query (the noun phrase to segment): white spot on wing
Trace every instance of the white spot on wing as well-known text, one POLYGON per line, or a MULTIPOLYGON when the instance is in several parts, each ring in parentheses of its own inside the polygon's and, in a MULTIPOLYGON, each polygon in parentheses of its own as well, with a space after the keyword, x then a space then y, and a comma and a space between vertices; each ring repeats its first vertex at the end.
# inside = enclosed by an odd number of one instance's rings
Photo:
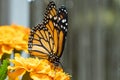
POLYGON ((51 20, 52 16, 52 15, 49 16, 51 20))
POLYGON ((63 18, 62 23, 65 23, 66 21, 66 19, 64 19, 63 18))
POLYGON ((65 23, 66 27, 68 24, 69 23, 65 23))
POLYGON ((55 15, 54 20, 57 20, 57 16, 56 17, 55 15))

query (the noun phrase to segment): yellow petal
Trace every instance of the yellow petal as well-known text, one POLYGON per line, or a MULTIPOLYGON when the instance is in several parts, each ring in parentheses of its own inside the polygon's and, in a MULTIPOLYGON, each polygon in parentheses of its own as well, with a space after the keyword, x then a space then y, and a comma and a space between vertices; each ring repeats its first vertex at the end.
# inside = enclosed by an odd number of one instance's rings
POLYGON ((28 38, 30 31, 30 29, 28 28, 26 28, 23 26, 12 24, 14 25, 6 25, 0 26, 0 36, 1 34, 0 39, 0 49, 1 47, 0 55, 0 59, 4 53, 10 54, 11 53, 13 49, 26 51, 27 53, 28 48, 27 50, 28 46, 28 38))
POLYGON ((20 75, 21 77, 24 73, 25 75, 25 70, 23 69, 18 69, 13 72, 9 72, 8 70, 8 74, 9 80, 18 80, 20 75))
POLYGON ((13 50, 13 48, 8 45, 2 45, 2 49, 1 47, 3 53, 11 54, 13 50))
POLYGON ((50 76, 46 74, 41 73, 37 74, 35 73, 31 73, 30 75, 33 80, 52 80, 54 79, 50 76))
POLYGON ((17 71, 15 70, 23 69, 23 70, 28 72, 30 73, 30 77, 34 80, 70 80, 70 76, 64 72, 62 68, 58 66, 56 66, 52 63, 45 59, 31 58, 25 58, 18 56, 16 56, 15 59, 10 60, 14 65, 15 66, 10 66, 9 65, 8 70, 17 71))

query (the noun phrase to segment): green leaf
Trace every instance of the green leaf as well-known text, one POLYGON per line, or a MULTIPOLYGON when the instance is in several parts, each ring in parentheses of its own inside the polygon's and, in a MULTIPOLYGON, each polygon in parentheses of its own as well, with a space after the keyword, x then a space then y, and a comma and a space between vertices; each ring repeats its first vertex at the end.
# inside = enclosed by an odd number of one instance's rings
POLYGON ((7 60, 3 60, 3 63, 0 67, 0 80, 5 80, 5 77, 6 79, 8 69, 7 68, 9 64, 9 61, 7 60))

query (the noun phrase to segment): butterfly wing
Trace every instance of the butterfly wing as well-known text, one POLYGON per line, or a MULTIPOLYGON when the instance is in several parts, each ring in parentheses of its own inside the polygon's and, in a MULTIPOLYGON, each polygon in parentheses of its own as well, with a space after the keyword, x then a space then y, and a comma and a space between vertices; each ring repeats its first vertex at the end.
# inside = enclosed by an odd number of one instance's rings
POLYGON ((65 43, 68 29, 68 14, 66 8, 63 6, 62 5, 60 9, 59 7, 58 16, 58 21, 59 33, 59 37, 58 46, 58 50, 57 55, 60 56, 62 55, 65 43))
POLYGON ((54 24, 57 20, 57 11, 55 3, 52 1, 48 4, 48 5, 46 9, 45 16, 44 14, 43 24, 49 29, 50 33, 52 36, 53 38, 53 32, 55 27, 54 24))
POLYGON ((51 1, 46 10, 45 17, 43 22, 50 32, 52 36, 54 41, 54 45, 52 46, 54 46, 53 50, 52 54, 53 53, 59 57, 61 57, 63 51, 65 40, 65 39, 67 32, 68 26, 67 28, 68 24, 67 11, 65 7, 64 6, 60 6, 62 7, 58 9, 60 10, 57 11, 55 3, 52 1, 51 1))
POLYGON ((49 54, 51 51, 53 46, 51 46, 53 42, 53 38, 52 38, 50 33, 47 28, 43 25, 41 24, 36 25, 38 26, 33 27, 32 31, 31 29, 28 45, 28 49, 31 55, 37 56, 38 57, 47 59, 49 54))
POLYGON ((43 22, 43 24, 38 24, 37 26, 33 27, 33 29, 31 31, 28 44, 28 50, 30 54, 38 57, 47 59, 49 54, 49 53, 53 52, 53 48, 55 49, 54 45, 53 36, 53 29, 54 27, 52 21, 48 21, 51 17, 56 15, 57 14, 56 7, 55 3, 53 1, 49 3, 46 9, 45 16, 43 22), (47 42, 46 40, 47 37, 47 42))
POLYGON ((66 37, 67 31, 67 12, 65 8, 66 7, 63 7, 59 8, 59 11, 57 11, 55 3, 52 0, 48 5, 48 7, 46 9, 45 15, 44 17, 43 24, 39 24, 32 29, 31 32, 29 40, 28 49, 29 47, 29 52, 33 55, 43 58, 48 59, 50 54, 56 55, 59 59, 61 57, 63 50, 66 37))

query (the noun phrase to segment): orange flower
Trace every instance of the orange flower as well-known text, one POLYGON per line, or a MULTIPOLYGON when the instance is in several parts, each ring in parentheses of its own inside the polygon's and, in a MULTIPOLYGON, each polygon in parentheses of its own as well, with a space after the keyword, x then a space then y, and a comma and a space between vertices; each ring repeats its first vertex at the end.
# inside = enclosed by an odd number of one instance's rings
POLYGON ((70 80, 70 76, 69 75, 64 73, 62 68, 58 67, 55 67, 54 64, 50 63, 48 60, 35 58, 26 58, 26 59, 21 57, 17 57, 17 55, 14 60, 10 60, 13 64, 14 62, 14 66, 13 67, 9 66, 8 68, 9 72, 8 70, 8 76, 10 80, 19 80, 19 77, 25 75, 23 74, 29 73, 30 75, 29 74, 30 78, 32 78, 34 80, 70 80))
POLYGON ((16 36, 15 34, 16 37, 13 38, 13 43, 14 41, 13 48, 15 48, 17 50, 22 50, 27 51, 28 49, 27 50, 28 46, 28 38, 30 30, 29 28, 25 28, 24 26, 12 25, 11 24, 11 29, 12 27, 15 31, 16 36))
POLYGON ((4 53, 11 54, 13 50, 14 49, 18 50, 22 50, 27 51, 28 38, 30 29, 28 28, 23 27, 25 26, 12 25, 8 26, 0 26, 0 36, 1 34, 0 39, 0 59, 4 53))

